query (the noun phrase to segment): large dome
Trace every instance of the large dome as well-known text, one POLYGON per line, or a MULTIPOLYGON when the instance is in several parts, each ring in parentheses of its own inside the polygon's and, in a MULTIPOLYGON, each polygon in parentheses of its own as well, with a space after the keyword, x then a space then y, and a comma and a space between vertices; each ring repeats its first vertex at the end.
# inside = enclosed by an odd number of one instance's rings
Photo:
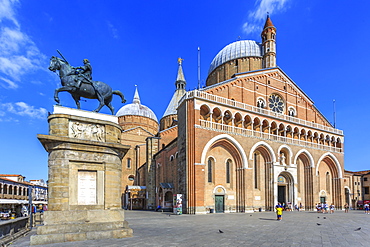
POLYGON ((133 115, 138 116, 142 116, 150 118, 158 122, 157 118, 153 111, 149 108, 147 106, 143 105, 140 103, 140 99, 138 94, 137 87, 136 89, 133 102, 133 103, 125 105, 119 109, 117 113, 116 112, 116 116, 120 117, 121 116, 133 115))
POLYGON ((232 43, 223 48, 215 57, 212 62, 209 69, 208 74, 210 74, 214 69, 228 61, 230 61, 238 58, 247 57, 263 57, 261 45, 255 41, 251 40, 241 40, 232 43))

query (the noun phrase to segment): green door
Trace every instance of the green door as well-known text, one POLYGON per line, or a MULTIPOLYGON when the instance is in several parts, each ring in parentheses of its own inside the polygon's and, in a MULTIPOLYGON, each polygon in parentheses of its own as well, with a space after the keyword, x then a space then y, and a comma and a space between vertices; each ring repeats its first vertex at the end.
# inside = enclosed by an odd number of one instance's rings
POLYGON ((215 212, 218 213, 223 213, 224 211, 224 196, 222 195, 216 195, 215 198, 215 212))

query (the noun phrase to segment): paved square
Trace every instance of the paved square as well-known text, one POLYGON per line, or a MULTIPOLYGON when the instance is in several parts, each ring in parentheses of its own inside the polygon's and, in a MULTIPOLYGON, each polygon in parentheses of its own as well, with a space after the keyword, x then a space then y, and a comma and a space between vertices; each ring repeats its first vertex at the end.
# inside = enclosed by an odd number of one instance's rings
MULTIPOLYGON (((370 246, 370 215, 366 215, 363 211, 351 211, 347 214, 342 211, 338 211, 333 214, 324 214, 313 212, 284 212, 282 221, 277 221, 275 212, 218 214, 196 215, 171 215, 165 212, 141 211, 126 211, 125 217, 134 231, 134 238, 112 239, 89 241, 52 244, 43 246, 165 246, 355 246, 370 246), (225 233, 219 233, 220 229, 225 233), (356 231, 360 226, 361 230, 356 231)), ((14 242, 12 246, 29 246, 30 235, 14 242)))

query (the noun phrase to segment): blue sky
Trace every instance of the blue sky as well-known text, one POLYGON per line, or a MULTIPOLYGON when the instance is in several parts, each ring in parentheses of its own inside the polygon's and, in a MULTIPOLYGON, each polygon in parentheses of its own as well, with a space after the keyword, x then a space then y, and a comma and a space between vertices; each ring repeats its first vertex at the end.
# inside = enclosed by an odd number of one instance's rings
MULTIPOLYGON (((226 45, 240 38, 260 41, 260 34, 268 11, 277 31, 277 65, 314 101, 317 108, 333 123, 333 99, 336 103, 336 127, 345 132, 345 169, 354 171, 370 169, 368 159, 370 134, 367 126, 370 121, 370 112, 366 102, 370 86, 368 77, 370 52, 368 48, 370 39, 368 11, 368 1, 328 0, 324 1, 270 0, 243 1, 239 0, 219 1, 126 1, 62 0, 54 1, 46 0, 30 1, 0 0, 0 173, 22 174, 28 179, 47 179, 47 154, 35 136, 48 133, 47 112, 51 112, 55 103, 53 97, 54 91, 60 84, 57 75, 47 69, 50 57, 58 55, 56 49, 60 50, 72 66, 81 66, 83 58, 88 58, 93 66, 93 78, 107 83, 115 90, 122 91, 130 104, 137 84, 142 103, 152 109, 160 120, 174 92, 177 69, 177 58, 181 56, 188 90, 194 89, 198 86, 197 63, 197 48, 201 47, 201 86, 205 82, 209 66, 214 56, 226 45)), ((63 92, 59 95, 63 106, 76 108, 70 94, 63 92)), ((98 104, 96 100, 81 101, 82 110, 94 110, 98 104)), ((116 112, 122 105, 118 97, 114 97, 113 102, 116 112)), ((101 113, 109 113, 109 109, 104 107, 101 113)))

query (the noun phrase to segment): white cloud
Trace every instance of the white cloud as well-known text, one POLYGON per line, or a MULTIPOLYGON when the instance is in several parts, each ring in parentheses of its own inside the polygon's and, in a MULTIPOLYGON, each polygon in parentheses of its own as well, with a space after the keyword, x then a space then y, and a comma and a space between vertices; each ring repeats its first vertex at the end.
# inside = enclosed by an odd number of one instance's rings
POLYGON ((285 11, 287 7, 287 2, 290 0, 256 0, 255 6, 254 10, 249 12, 247 21, 243 24, 243 28, 244 32, 248 34, 258 32, 262 31, 261 30, 261 25, 266 18, 267 14, 267 13, 272 14, 281 12, 285 11))
POLYGON ((2 22, 2 20, 7 19, 14 23, 14 25, 19 26, 17 19, 16 21, 14 10, 13 10, 15 6, 19 4, 19 1, 17 0, 1 0, 0 3, 0 22, 2 22))
POLYGON ((118 33, 118 29, 115 28, 113 24, 110 23, 112 22, 107 21, 107 24, 110 32, 113 38, 118 39, 119 37, 118 33))
POLYGON ((0 84, 0 85, 5 88, 14 89, 18 88, 18 85, 11 80, 10 80, 6 78, 0 77, 0 79, 1 80, 6 83, 5 86, 3 82, 2 84, 0 80, 0 84))
POLYGON ((24 102, 17 102, 15 103, 6 103, 0 104, 0 116, 4 117, 6 112, 22 116, 27 116, 32 118, 41 119, 45 119, 47 115, 47 110, 44 108, 38 108, 38 109, 33 106, 31 106, 24 102))
POLYGON ((15 10, 19 4, 19 0, 0 0, 0 21, 1 25, 0 32, 0 76, 3 81, 12 81, 12 87, 7 88, 17 88, 19 85, 15 84, 20 82, 23 75, 38 70, 44 70, 46 58, 46 56, 40 52, 38 48, 28 35, 22 32, 21 27, 16 18, 15 10))

